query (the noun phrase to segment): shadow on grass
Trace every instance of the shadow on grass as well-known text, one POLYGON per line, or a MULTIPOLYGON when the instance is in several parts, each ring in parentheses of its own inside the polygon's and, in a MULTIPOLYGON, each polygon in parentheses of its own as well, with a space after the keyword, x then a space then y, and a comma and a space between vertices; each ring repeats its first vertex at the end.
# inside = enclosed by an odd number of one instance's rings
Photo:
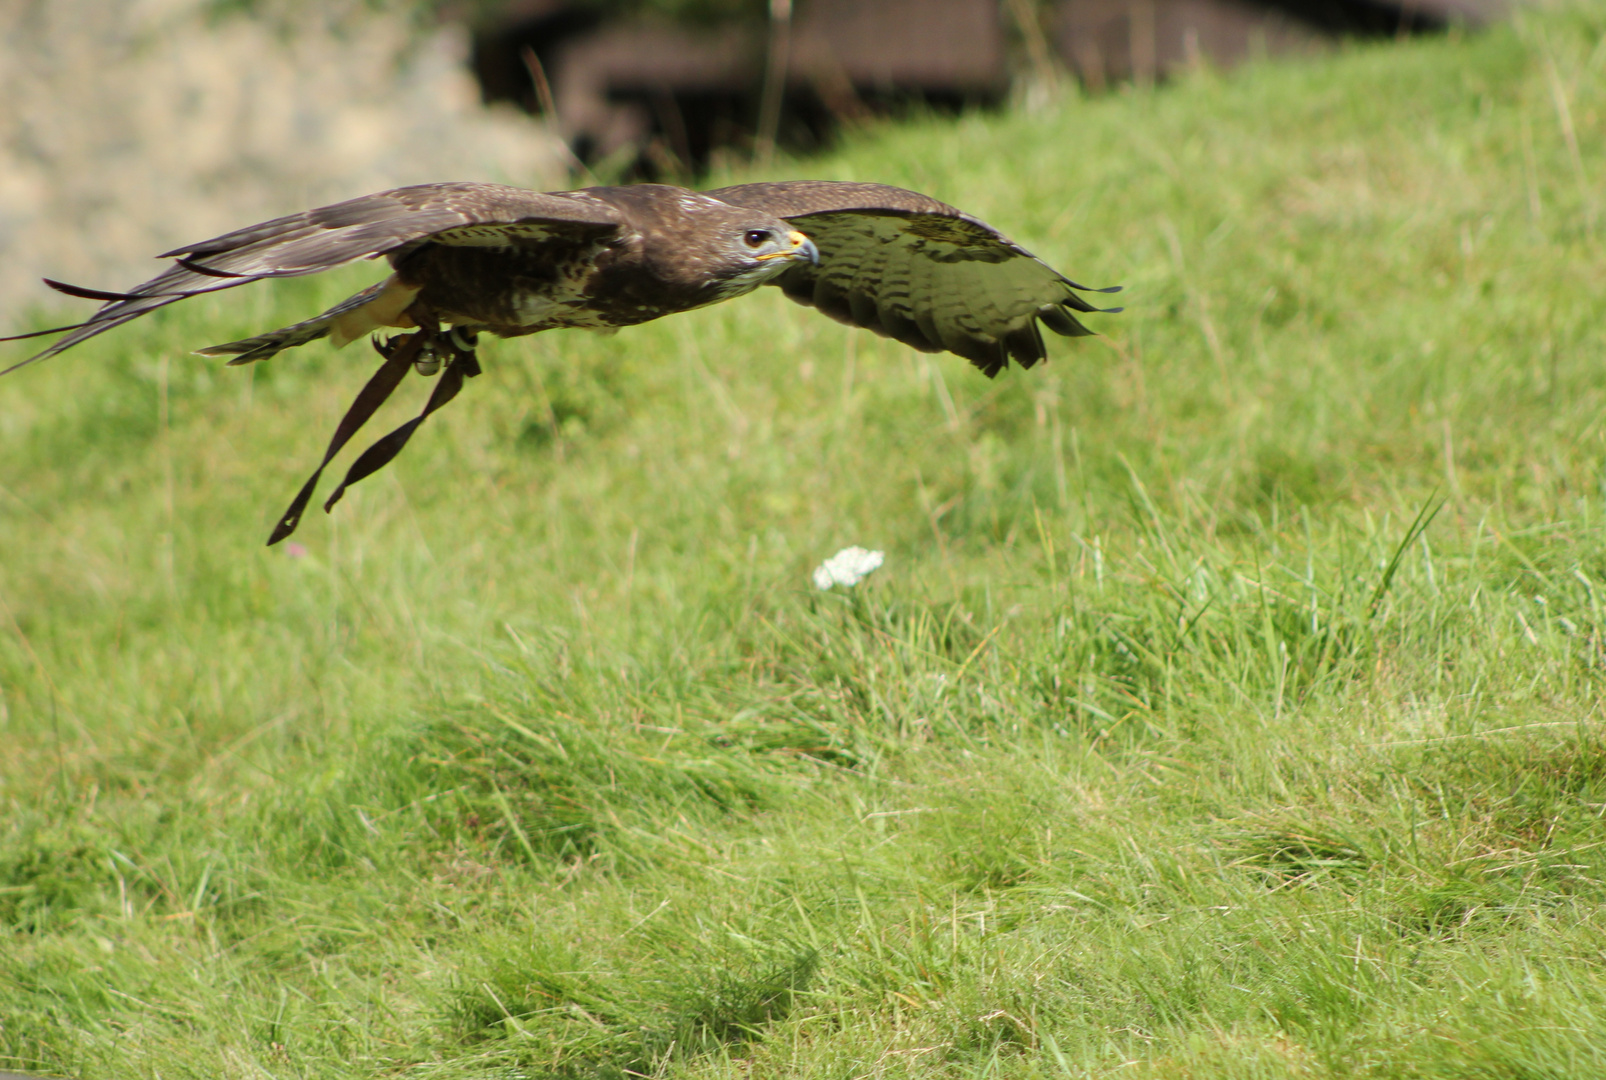
POLYGON ((667 971, 662 961, 643 958, 643 968, 626 980, 574 970, 587 962, 581 957, 545 950, 510 950, 481 975, 466 982, 449 1008, 449 1022, 462 1040, 473 1043, 499 1042, 508 1055, 526 1066, 540 1066, 544 1074, 561 1077, 621 1078, 631 1075, 655 1075, 668 1061, 693 1057, 761 1038, 766 1027, 787 1017, 814 979, 821 961, 813 950, 763 949, 756 956, 709 957, 702 966, 667 971))

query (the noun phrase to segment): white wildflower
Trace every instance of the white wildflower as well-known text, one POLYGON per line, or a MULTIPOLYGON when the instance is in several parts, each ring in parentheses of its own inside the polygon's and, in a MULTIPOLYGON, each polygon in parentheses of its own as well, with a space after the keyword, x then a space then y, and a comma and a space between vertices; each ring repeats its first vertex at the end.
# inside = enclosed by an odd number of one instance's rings
POLYGON ((848 588, 857 584, 866 576, 882 565, 885 553, 878 551, 872 551, 856 546, 841 550, 823 563, 813 571, 812 580, 818 589, 827 590, 837 585, 848 588))

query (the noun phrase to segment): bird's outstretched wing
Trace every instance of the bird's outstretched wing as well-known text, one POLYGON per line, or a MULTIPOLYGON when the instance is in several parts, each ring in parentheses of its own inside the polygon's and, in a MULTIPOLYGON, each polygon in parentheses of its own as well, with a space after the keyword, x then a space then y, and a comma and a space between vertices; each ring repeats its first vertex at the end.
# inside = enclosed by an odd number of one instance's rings
POLYGON ((1012 359, 1026 368, 1047 356, 1037 322, 1066 337, 1091 334, 1072 312, 1120 311, 1093 307, 1073 290, 1113 292, 1120 288, 1091 289, 1071 281, 984 222, 925 195, 888 185, 825 181, 794 181, 738 185, 705 193, 731 204, 765 211, 792 223, 811 238, 821 254, 817 265, 796 264, 774 281, 790 298, 848 324, 872 330, 926 352, 950 351, 966 358, 992 378, 1012 359))
POLYGON ((72 296, 105 301, 104 306, 82 324, 17 337, 22 338, 67 331, 66 335, 41 352, 5 370, 0 375, 61 352, 93 336, 178 300, 267 278, 298 276, 320 272, 361 258, 383 255, 399 258, 416 245, 427 242, 469 246, 506 244, 511 239, 583 234, 601 237, 617 231, 623 219, 616 209, 586 192, 541 193, 495 184, 452 182, 403 187, 283 217, 163 253, 176 261, 164 273, 122 294, 93 290, 46 280, 53 288, 72 296))

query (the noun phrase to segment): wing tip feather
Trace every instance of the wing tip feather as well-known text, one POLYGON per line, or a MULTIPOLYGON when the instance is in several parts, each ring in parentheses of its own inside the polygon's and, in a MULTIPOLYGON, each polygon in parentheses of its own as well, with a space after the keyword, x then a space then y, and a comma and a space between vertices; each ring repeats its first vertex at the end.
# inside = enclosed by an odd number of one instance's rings
POLYGON ((134 294, 93 289, 75 285, 48 278, 42 278, 43 283, 53 290, 75 298, 117 302, 132 300, 141 298, 134 294))

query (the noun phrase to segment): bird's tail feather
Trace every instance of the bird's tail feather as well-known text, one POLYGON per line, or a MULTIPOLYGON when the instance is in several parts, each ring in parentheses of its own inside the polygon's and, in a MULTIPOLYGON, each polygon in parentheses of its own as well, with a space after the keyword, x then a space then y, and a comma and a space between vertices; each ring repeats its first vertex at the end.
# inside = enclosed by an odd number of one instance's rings
POLYGON ((285 349, 301 345, 328 336, 341 316, 362 307, 380 296, 389 282, 379 282, 361 291, 313 318, 282 328, 241 340, 199 349, 197 353, 204 356, 232 356, 228 366, 237 366, 269 358, 285 349))

